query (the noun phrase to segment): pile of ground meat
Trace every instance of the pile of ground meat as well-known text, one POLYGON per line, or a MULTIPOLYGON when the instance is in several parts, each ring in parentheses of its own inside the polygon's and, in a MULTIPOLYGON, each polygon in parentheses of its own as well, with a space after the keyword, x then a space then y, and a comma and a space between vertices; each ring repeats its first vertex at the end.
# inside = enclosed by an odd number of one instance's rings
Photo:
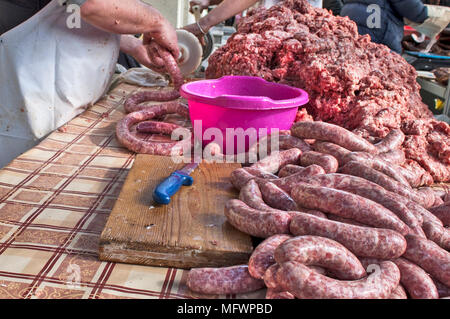
POLYGON ((260 8, 253 11, 240 21, 237 32, 209 58, 209 65, 206 71, 206 78, 216 78, 226 75, 245 75, 260 76, 267 80, 284 83, 304 89, 309 93, 310 101, 304 110, 300 110, 298 120, 307 120, 312 116, 314 120, 321 120, 340 125, 374 142, 385 136, 393 128, 401 128, 407 136, 403 146, 407 160, 404 165, 413 170, 422 170, 424 174, 431 174, 432 178, 423 178, 428 181, 443 182, 450 181, 450 128, 448 124, 434 120, 431 112, 421 99, 414 69, 399 55, 390 51, 389 47, 371 42, 370 37, 358 35, 356 24, 346 17, 333 16, 330 11, 311 7, 306 0, 287 0, 269 9, 260 8))

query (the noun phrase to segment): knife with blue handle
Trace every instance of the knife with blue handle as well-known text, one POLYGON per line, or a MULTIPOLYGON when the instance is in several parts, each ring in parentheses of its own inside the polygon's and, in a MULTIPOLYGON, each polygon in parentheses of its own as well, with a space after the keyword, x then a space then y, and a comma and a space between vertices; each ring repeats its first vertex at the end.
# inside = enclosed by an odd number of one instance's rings
POLYGON ((156 187, 153 193, 153 199, 156 203, 165 205, 169 204, 173 195, 178 192, 181 186, 191 186, 194 181, 190 175, 195 169, 198 165, 198 163, 192 163, 185 166, 180 170, 174 172, 156 187))

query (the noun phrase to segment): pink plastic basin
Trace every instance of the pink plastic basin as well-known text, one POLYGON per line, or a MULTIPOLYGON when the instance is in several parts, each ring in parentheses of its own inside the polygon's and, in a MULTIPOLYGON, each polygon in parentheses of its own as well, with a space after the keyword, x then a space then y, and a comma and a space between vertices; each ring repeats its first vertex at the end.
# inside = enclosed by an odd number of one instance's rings
POLYGON ((218 79, 197 81, 184 84, 180 91, 181 95, 188 100, 190 116, 196 139, 202 139, 203 147, 212 141, 218 142, 224 154, 240 153, 247 150, 258 138, 262 137, 276 129, 281 130, 286 130, 290 129, 295 119, 298 107, 308 102, 308 94, 303 90, 285 85, 269 82, 259 77, 243 76, 225 76, 218 79), (227 151, 227 146, 233 145, 234 140, 234 148, 227 151), (245 141, 245 146, 242 142, 242 137, 245 141))

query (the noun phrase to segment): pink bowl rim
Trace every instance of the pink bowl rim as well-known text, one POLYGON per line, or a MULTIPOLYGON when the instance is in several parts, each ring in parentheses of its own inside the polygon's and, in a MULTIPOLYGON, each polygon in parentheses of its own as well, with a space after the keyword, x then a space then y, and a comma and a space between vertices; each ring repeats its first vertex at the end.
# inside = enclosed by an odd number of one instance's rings
POLYGON ((237 109, 260 110, 267 110, 291 108, 298 107, 308 103, 309 99, 308 93, 301 89, 287 85, 267 81, 260 77, 248 76, 224 76, 218 79, 210 79, 191 82, 184 84, 180 89, 180 95, 190 101, 211 105, 237 109), (229 80, 246 81, 254 81, 266 86, 276 88, 286 88, 298 94, 298 96, 294 98, 279 100, 274 100, 266 96, 249 96, 225 94, 219 96, 213 97, 206 95, 200 94, 191 89, 190 86, 197 84, 200 82, 221 83, 229 80))

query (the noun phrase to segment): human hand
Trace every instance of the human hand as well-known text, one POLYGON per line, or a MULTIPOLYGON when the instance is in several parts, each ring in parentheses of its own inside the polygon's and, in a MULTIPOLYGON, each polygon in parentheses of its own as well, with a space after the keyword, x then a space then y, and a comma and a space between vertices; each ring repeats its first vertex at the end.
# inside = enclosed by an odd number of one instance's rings
MULTIPOLYGON (((197 24, 198 23, 192 23, 194 24, 186 25, 183 29, 193 34, 199 39, 200 43, 204 46, 206 45, 204 34, 200 29, 197 24)), ((202 26, 200 22, 199 22, 201 27, 205 33, 206 32, 209 30, 209 28, 205 27, 202 26)))
MULTIPOLYGON (((179 50, 177 37, 175 29, 165 18, 162 18, 160 24, 154 31, 144 34, 143 44, 148 46, 150 43, 154 42, 163 48, 169 51, 173 56, 175 60, 179 60, 178 59, 180 55, 180 50, 179 50)), ((152 52, 149 53, 152 54, 152 52)))

